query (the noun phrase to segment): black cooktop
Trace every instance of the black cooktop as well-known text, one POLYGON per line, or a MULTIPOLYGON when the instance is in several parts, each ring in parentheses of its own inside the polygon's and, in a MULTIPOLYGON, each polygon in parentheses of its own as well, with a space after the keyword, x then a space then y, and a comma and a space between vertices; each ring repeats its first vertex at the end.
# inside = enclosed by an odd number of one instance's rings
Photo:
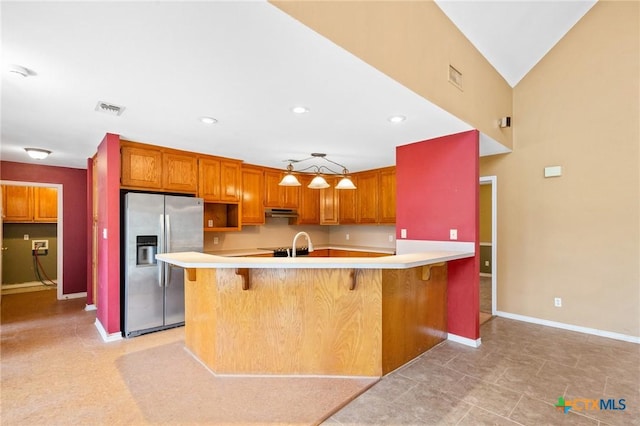
MULTIPOLYGON (((288 254, 292 253, 292 248, 290 247, 280 247, 278 248, 273 249, 272 248, 274 257, 288 257, 288 254)), ((309 252, 308 247, 299 247, 297 248, 296 249, 296 256, 304 256, 309 254, 309 252)))

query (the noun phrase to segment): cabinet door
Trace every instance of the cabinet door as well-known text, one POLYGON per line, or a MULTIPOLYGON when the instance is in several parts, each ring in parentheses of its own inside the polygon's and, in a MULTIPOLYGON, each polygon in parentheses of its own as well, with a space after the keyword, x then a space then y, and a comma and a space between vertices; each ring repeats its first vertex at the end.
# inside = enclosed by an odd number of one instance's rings
POLYGON ((165 152, 163 155, 162 178, 163 188, 166 190, 195 193, 197 189, 197 158, 193 155, 187 155, 165 152))
POLYGON ((32 187, 22 186, 7 185, 2 187, 3 191, 3 213, 4 215, 3 220, 6 222, 29 222, 33 220, 32 187))
POLYGON ((322 190, 308 188, 307 185, 310 183, 314 176, 304 176, 299 178, 302 185, 300 188, 300 201, 298 211, 299 216, 297 222, 299 224, 320 224, 320 191, 322 190))
POLYGON ((37 187, 33 187, 34 211, 34 216, 33 218, 35 222, 48 222, 53 223, 57 222, 57 208, 58 204, 57 193, 57 188, 37 187))
POLYGON ((264 173, 264 203, 265 207, 285 207, 281 205, 280 195, 281 191, 280 186, 278 185, 282 178, 281 173, 276 171, 266 170, 264 173))
POLYGON ((395 167, 391 167, 389 168, 381 169, 379 176, 379 189, 378 193, 379 197, 379 204, 378 217, 379 223, 395 223, 396 219, 396 174, 395 167))
POLYGON ((247 167, 242 167, 241 175, 242 177, 242 205, 241 203, 242 224, 253 224, 257 225, 265 223, 265 219, 263 201, 264 181, 263 170, 259 168, 247 167))
POLYGON ((198 196, 202 198, 206 201, 219 201, 221 198, 221 184, 220 180, 221 174, 221 162, 216 159, 200 158, 199 161, 198 173, 199 177, 198 192, 198 196))
POLYGON ((282 207, 289 208, 299 208, 300 200, 300 195, 301 187, 299 186, 292 187, 288 186, 279 186, 281 190, 282 207))
POLYGON ((162 153, 160 149, 151 149, 129 146, 123 146, 121 150, 121 159, 122 163, 121 168, 121 185, 127 187, 135 187, 149 189, 162 189, 162 153))
POLYGON ((220 165, 220 179, 221 183, 220 196, 220 201, 240 201, 241 175, 241 162, 221 160, 220 165))
POLYGON ((371 171, 358 174, 357 177, 357 195, 356 199, 357 209, 357 223, 378 223, 378 171, 371 171))
POLYGON ((357 189, 348 189, 336 190, 339 196, 339 224, 347 224, 356 223, 356 193, 361 190, 356 176, 352 176, 352 179, 357 187, 357 189))
POLYGON ((300 186, 291 187, 283 186, 278 185, 285 173, 275 170, 265 170, 264 174, 265 186, 265 207, 286 208, 298 208, 299 204, 299 198, 300 186))
POLYGON ((335 225, 339 223, 339 190, 334 189, 339 179, 331 179, 327 178, 327 181, 332 187, 320 190, 320 224, 329 225, 335 225))

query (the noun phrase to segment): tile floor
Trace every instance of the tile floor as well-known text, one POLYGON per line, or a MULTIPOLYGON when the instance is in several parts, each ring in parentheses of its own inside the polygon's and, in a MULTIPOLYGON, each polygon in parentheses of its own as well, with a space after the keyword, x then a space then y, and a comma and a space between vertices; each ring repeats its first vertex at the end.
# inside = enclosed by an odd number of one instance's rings
POLYGON ((2 296, 1 365, 2 394, 0 412, 2 425, 98 425, 187 424, 191 425, 246 424, 317 424, 295 416, 307 406, 342 406, 337 402, 326 403, 326 397, 343 392, 338 398, 349 403, 323 422, 330 425, 640 425, 640 345, 499 318, 487 322, 481 327, 482 347, 475 349, 446 341, 407 365, 388 375, 354 399, 363 387, 342 389, 327 383, 304 384, 288 394, 291 384, 261 384, 258 391, 245 383, 236 397, 240 403, 223 421, 211 407, 230 392, 226 384, 218 382, 216 392, 207 391, 212 376, 184 355, 181 345, 184 329, 178 328, 128 340, 105 344, 100 341, 94 326, 95 313, 83 311, 83 299, 42 303, 35 295, 25 303, 13 303, 19 295, 2 296), (561 395, 568 402, 578 399, 625 399, 626 410, 594 410, 576 406, 566 414, 554 407, 561 395), (270 405, 280 404, 278 415, 265 418, 259 404, 270 405), (162 391, 155 380, 171 384, 162 391))

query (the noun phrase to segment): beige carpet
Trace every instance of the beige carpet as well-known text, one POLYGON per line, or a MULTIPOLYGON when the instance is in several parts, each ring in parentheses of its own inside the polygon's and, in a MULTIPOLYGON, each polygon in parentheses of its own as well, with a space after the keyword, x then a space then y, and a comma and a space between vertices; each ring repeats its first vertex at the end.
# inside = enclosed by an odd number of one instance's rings
POLYGON ((273 425, 286 424, 309 425, 318 424, 376 382, 378 379, 356 378, 326 378, 242 377, 216 376, 199 363, 184 347, 183 341, 124 355, 116 361, 117 369, 125 380, 132 396, 146 419, 151 423, 180 424, 254 424, 273 425))

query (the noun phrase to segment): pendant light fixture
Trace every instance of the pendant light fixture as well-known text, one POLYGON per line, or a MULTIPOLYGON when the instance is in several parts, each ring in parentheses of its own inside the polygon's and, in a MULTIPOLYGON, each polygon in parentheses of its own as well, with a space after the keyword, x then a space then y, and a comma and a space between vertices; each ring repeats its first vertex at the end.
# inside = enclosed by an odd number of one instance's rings
POLYGON ((323 175, 337 175, 343 177, 336 186, 335 189, 356 189, 356 187, 348 176, 349 172, 346 167, 334 161, 327 159, 325 153, 312 153, 310 157, 300 160, 288 160, 287 172, 279 184, 281 186, 300 186, 300 183, 293 173, 293 163, 298 163, 310 160, 321 160, 340 167, 342 171, 338 172, 323 164, 313 164, 297 171, 297 173, 315 174, 315 176, 311 181, 307 187, 313 189, 320 189, 329 188, 330 186, 323 175))
POLYGON ((301 186, 301 184, 298 180, 295 175, 292 174, 293 170, 292 160, 290 160, 290 162, 288 166, 287 167, 287 172, 279 184, 281 186, 301 186))

